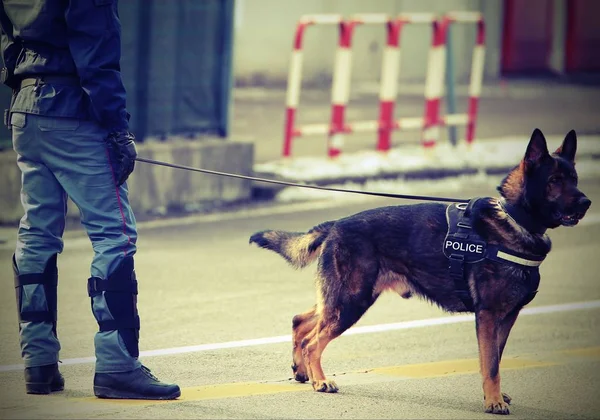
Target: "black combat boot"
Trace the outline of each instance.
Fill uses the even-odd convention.
[[[93,308],[93,299],[103,293],[106,304],[113,318],[112,320],[99,320],[96,314],[100,332],[117,331],[131,357],[136,359],[140,356],[138,346],[140,323],[137,308],[137,280],[134,268],[134,261],[132,257],[126,257],[107,279],[93,277],[88,280],[88,293],[92,300]],[[144,365],[139,368],[128,372],[108,373],[96,373],[94,377],[94,394],[100,398],[129,399],[164,400],[175,399],[181,395],[180,389],[177,385],[160,382]]]
[[[148,368],[144,366],[130,372],[118,373],[96,373],[94,377],[94,394],[100,398],[125,399],[166,400],[170,400],[178,398],[181,394],[179,386],[175,384],[167,384],[160,381],[152,374]]]
[[[25,368],[25,374],[26,392],[29,394],[48,394],[51,392],[62,391],[64,388],[64,379],[58,369],[58,363],[49,365]]]

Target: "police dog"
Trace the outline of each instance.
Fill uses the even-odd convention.
[[[550,155],[543,133],[537,128],[532,135],[522,161],[509,172],[498,187],[499,198],[479,198],[470,210],[472,229],[486,245],[510,251],[517,262],[487,259],[464,266],[467,300],[457,292],[457,282],[449,275],[449,260],[442,251],[449,226],[446,215],[447,204],[431,203],[374,208],[339,220],[322,223],[305,233],[270,230],[258,232],[251,236],[250,242],[279,254],[296,268],[301,268],[318,259],[317,280],[317,302],[311,309],[293,318],[293,370],[295,379],[300,382],[310,381],[315,391],[332,393],[339,391],[335,382],[326,378],[321,365],[321,356],[327,344],[355,324],[384,291],[393,291],[405,298],[415,295],[434,303],[447,312],[475,312],[481,374],[483,378],[484,408],[487,413],[508,414],[510,398],[500,390],[499,365],[508,336],[520,310],[534,296],[539,280],[539,269],[531,269],[528,264],[538,262],[550,251],[551,243],[545,230],[563,226],[574,226],[585,214],[592,202],[577,188],[578,180],[574,162],[577,144],[576,131],[570,131],[559,148]]]

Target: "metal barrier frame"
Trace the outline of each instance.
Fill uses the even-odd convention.
[[[304,15],[297,24],[288,80],[283,156],[290,157],[294,137],[313,134],[324,134],[328,136],[327,149],[328,157],[340,156],[344,133],[378,131],[377,151],[385,152],[391,148],[391,131],[422,129],[422,143],[425,148],[433,147],[438,142],[441,126],[466,126],[466,142],[470,144],[474,140],[479,98],[483,79],[485,47],[485,25],[481,12],[449,12],[439,19],[432,13],[404,13],[392,19],[387,14],[360,14],[352,16],[349,20],[344,20],[341,15]],[[302,42],[306,27],[316,24],[338,24],[339,34],[333,73],[331,100],[331,116],[329,124],[310,124],[298,127],[294,124],[300,95],[302,63]],[[387,31],[386,48],[383,53],[379,97],[379,120],[346,123],[345,112],[350,93],[352,58],[352,41],[355,27],[363,24],[385,24]],[[425,86],[425,107],[423,116],[394,119],[394,111],[398,90],[398,79],[400,68],[400,41],[402,28],[407,24],[430,24],[432,28],[432,40],[429,53]],[[477,27],[477,40],[473,51],[469,91],[469,106],[466,114],[447,114],[440,117],[440,103],[444,95],[444,84],[446,72],[446,59],[449,27],[455,23],[475,23]]]

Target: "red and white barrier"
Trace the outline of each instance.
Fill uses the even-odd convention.
[[[445,27],[449,24],[444,20],[440,21],[436,20],[433,24],[434,28],[431,46],[429,53],[428,65],[425,86],[425,99],[424,120],[422,136],[422,143],[425,148],[433,147],[439,139],[440,129],[438,121],[439,117],[439,111],[441,100],[444,94],[444,78],[445,72],[447,32]]]
[[[477,116],[478,100],[480,95],[484,69],[485,39],[485,27],[481,12],[451,12],[440,20],[430,13],[416,13],[402,14],[393,19],[384,14],[358,14],[346,21],[339,15],[315,15],[303,16],[297,24],[288,81],[283,157],[290,157],[294,137],[315,134],[328,134],[328,157],[335,157],[341,153],[344,134],[355,132],[378,132],[377,151],[388,151],[391,146],[391,133],[395,130],[422,130],[422,143],[424,147],[432,147],[438,142],[441,126],[466,125],[466,142],[473,142]],[[313,124],[295,127],[295,119],[300,96],[302,63],[302,42],[306,27],[316,24],[333,24],[339,26],[339,35],[333,73],[331,101],[331,118],[329,124]],[[346,123],[345,112],[350,93],[352,58],[352,41],[355,27],[363,24],[385,24],[387,29],[387,38],[383,58],[379,99],[379,121],[362,121]],[[395,120],[394,115],[400,66],[400,39],[402,28],[407,24],[427,24],[432,26],[432,42],[430,47],[425,86],[425,108],[423,117],[406,117]],[[440,104],[444,94],[444,80],[446,68],[446,49],[448,29],[454,23],[476,23],[478,28],[476,44],[474,48],[469,91],[469,106],[466,114],[451,114],[440,117]]]
[[[320,124],[318,125],[307,126],[301,129],[295,126],[296,114],[299,103],[302,77],[303,51],[303,41],[305,32],[307,27],[313,25],[343,25],[343,20],[341,15],[306,15],[301,18],[297,24],[294,39],[293,48],[288,76],[288,82],[286,100],[286,112],[284,130],[284,135],[283,156],[287,157],[291,156],[291,150],[294,137],[304,134],[326,134],[329,126]]]
[[[348,22],[346,21],[341,23],[334,65],[331,100],[331,117],[327,148],[329,157],[337,157],[341,152],[341,148],[343,144],[343,134],[349,131],[345,124],[345,111],[349,98],[351,80],[352,58],[352,52],[351,48],[355,22]]]

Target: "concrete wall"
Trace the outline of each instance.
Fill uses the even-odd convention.
[[[251,197],[251,181],[179,170],[138,162],[135,170],[128,181],[130,202],[138,218],[142,218],[147,214],[162,214],[167,210],[191,211],[246,200]],[[254,158],[253,144],[222,139],[194,141],[173,138],[167,143],[149,141],[138,146],[138,152],[141,157],[189,166],[200,167],[205,169],[251,175]],[[20,200],[20,172],[16,164],[16,154],[11,150],[0,152],[0,223],[13,223],[21,218],[23,211]],[[78,211],[72,202],[69,202],[69,213],[70,217],[78,217]]]
[[[497,78],[499,70],[500,40],[502,16],[502,0],[496,0],[270,0],[236,0],[234,75],[238,84],[277,84],[285,86],[296,23],[302,14],[334,13],[349,16],[356,13],[386,13],[393,16],[403,12],[429,12],[439,14],[449,11],[481,11],[485,16],[488,35],[486,78]],[[337,37],[337,29],[332,26],[313,26],[308,29],[305,36],[303,78],[307,82],[321,82],[330,80]],[[380,76],[381,54],[385,44],[385,28],[374,25],[364,25],[356,30],[353,46],[354,56],[352,73],[354,82],[378,80]],[[402,35],[401,81],[424,82],[428,50],[431,38],[430,26],[414,25],[406,27]],[[470,68],[472,48],[475,41],[475,25],[456,25],[452,33],[455,49],[455,64],[457,79],[466,81]]]

